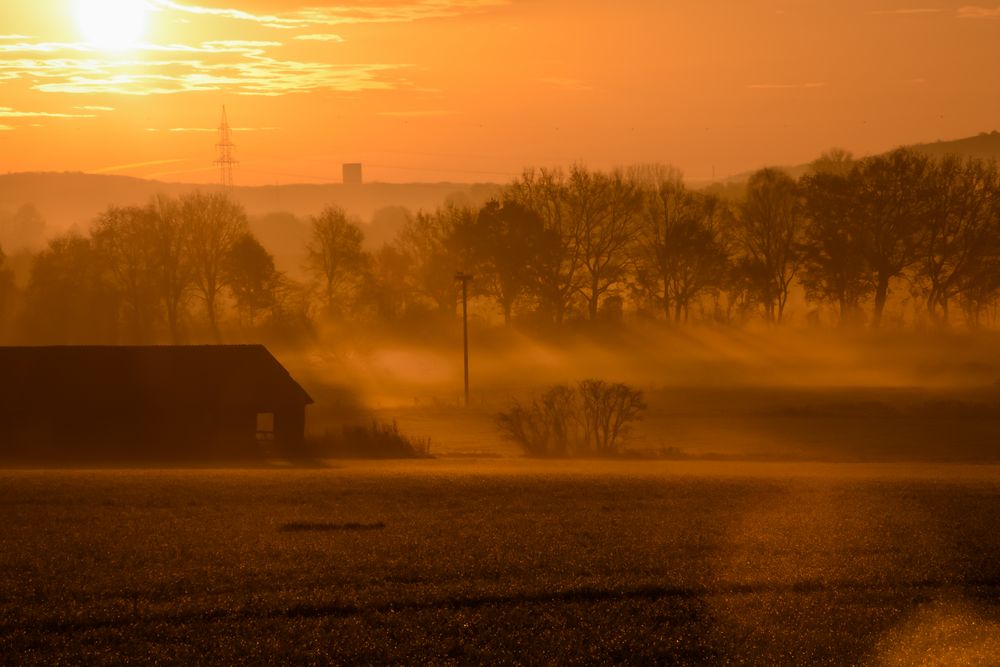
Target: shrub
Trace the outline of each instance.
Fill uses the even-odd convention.
[[[314,441],[314,448],[318,456],[336,458],[430,458],[430,438],[420,438],[405,435],[401,433],[395,420],[391,424],[377,421],[373,418],[369,425],[344,425],[340,432],[327,432],[321,437]]]
[[[497,415],[497,425],[503,437],[520,445],[527,455],[542,457],[561,457],[575,455],[588,455],[609,456],[618,454],[633,422],[639,419],[646,406],[640,391],[621,383],[610,384],[601,380],[589,379],[581,382],[574,388],[564,385],[556,385],[525,403],[515,400],[510,409]]]

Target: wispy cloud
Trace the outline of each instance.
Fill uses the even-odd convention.
[[[90,170],[86,173],[97,174],[127,171],[144,167],[171,164],[186,161],[186,159],[165,159],[141,162],[109,166]]]
[[[32,111],[21,111],[13,109],[9,107],[0,107],[0,118],[94,118],[94,114],[81,114],[59,113]]]
[[[173,128],[146,128],[146,132],[161,132],[184,133],[215,133],[220,130],[217,128],[210,128],[200,127],[196,128],[190,127],[177,127]],[[281,129],[276,127],[235,127],[230,129],[235,132],[247,132],[274,131]]]
[[[960,18],[975,19],[995,19],[1000,18],[1000,6],[993,8],[983,7],[970,5],[958,8],[958,15]]]
[[[806,83],[759,83],[749,84],[745,87],[749,89],[760,90],[778,90],[801,89],[816,89],[826,87],[826,82],[808,82]]]
[[[108,59],[92,53],[92,48],[85,44],[29,43],[0,44],[0,52],[28,54],[58,52],[49,58],[26,57],[0,60],[0,78],[32,80],[34,90],[56,93],[148,95],[203,91],[226,91],[242,95],[272,96],[323,89],[353,92],[367,90],[385,90],[399,87],[400,82],[389,78],[391,74],[409,66],[405,64],[366,64],[346,65],[276,58],[268,54],[268,47],[281,46],[280,42],[233,40],[217,40],[198,44],[142,45],[137,48],[135,57]]]
[[[436,117],[453,115],[457,112],[449,110],[403,110],[401,111],[385,111],[377,112],[378,116],[407,118]]]
[[[294,37],[295,40],[304,41],[316,41],[341,43],[345,41],[343,37],[337,34],[329,33],[323,34],[305,34]]]
[[[2,124],[0,124],[0,131],[13,131],[15,128],[11,126]]]
[[[546,85],[564,90],[582,92],[594,90],[591,86],[581,79],[562,77],[544,77],[536,79],[536,81]]]
[[[0,35],[0,41],[18,40],[22,40],[31,39],[30,36],[15,34],[10,35]]]
[[[152,5],[162,10],[242,21],[249,21],[265,27],[287,30],[360,23],[410,22],[433,18],[443,18],[481,11],[508,4],[509,0],[413,0],[409,2],[374,4],[363,6],[310,7],[291,12],[276,14],[257,14],[237,9],[208,7],[166,0],[150,0]]]
[[[83,106],[76,106],[72,108],[85,111],[111,112],[117,110],[113,107],[103,106],[96,106],[87,105]]]
[[[944,10],[940,8],[920,7],[922,8],[908,8],[890,9],[872,10],[868,13],[875,15],[897,15],[901,16],[912,15],[938,14],[943,12]]]

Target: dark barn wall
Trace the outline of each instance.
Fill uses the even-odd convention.
[[[305,406],[296,405],[294,406],[284,406],[274,411],[274,436],[276,449],[285,456],[294,457],[302,457],[306,455],[305,440]]]
[[[245,409],[159,409],[121,407],[113,409],[60,409],[7,412],[0,411],[0,455],[6,458],[44,462],[139,460],[158,461],[253,459],[260,454],[256,439],[256,411]]]

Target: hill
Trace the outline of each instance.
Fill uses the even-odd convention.
[[[145,203],[156,194],[175,196],[198,190],[210,190],[214,187],[147,180],[123,176],[76,173],[14,173],[0,176],[0,212],[16,210],[26,204],[33,204],[46,222],[48,235],[58,234],[72,228],[85,230],[99,213],[110,205],[136,205]],[[434,208],[451,199],[476,204],[486,201],[498,191],[499,186],[491,184],[420,183],[404,184],[370,183],[358,186],[335,184],[317,185],[299,184],[276,186],[234,188],[233,196],[244,205],[251,216],[262,216],[275,211],[285,211],[301,217],[316,214],[327,205],[336,204],[367,222],[378,210],[389,207],[405,207],[413,210]]]
[[[979,159],[1000,161],[1000,131],[982,132],[975,136],[952,140],[941,140],[930,143],[921,143],[906,145],[901,148],[907,148],[937,158],[947,155],[957,155]],[[744,184],[754,172],[744,172],[730,177],[714,185],[724,189]],[[809,164],[775,166],[794,178],[798,178],[806,173],[809,168]],[[702,186],[711,186],[711,183],[703,183]]]

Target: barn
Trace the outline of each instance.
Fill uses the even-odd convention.
[[[253,458],[269,452],[293,458],[303,454],[306,406],[314,401],[263,345],[213,345],[209,346],[90,346],[0,347],[0,458],[9,460],[56,461],[106,460],[227,460]]]

